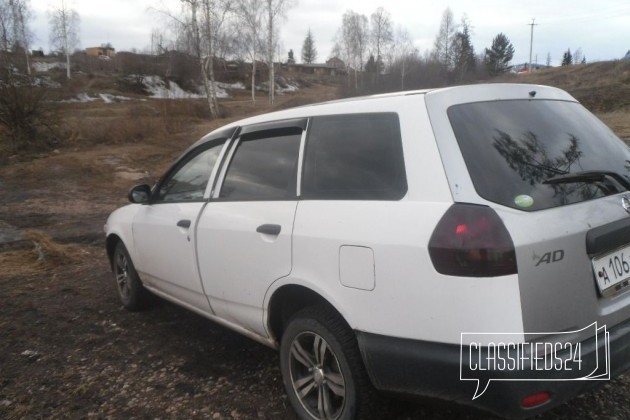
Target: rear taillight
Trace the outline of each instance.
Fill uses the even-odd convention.
[[[551,400],[551,394],[546,391],[542,391],[525,397],[522,399],[521,404],[523,408],[534,408],[545,404]]]
[[[435,269],[442,274],[457,276],[482,277],[490,277],[507,275],[517,273],[517,267],[514,246],[510,235],[502,221],[493,209],[485,206],[457,203],[449,208],[436,227],[429,242],[429,253]]]

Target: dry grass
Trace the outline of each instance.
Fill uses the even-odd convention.
[[[34,253],[37,257],[37,262],[47,264],[54,266],[70,264],[81,261],[83,252],[80,246],[69,244],[61,244],[57,242],[48,235],[40,231],[34,230],[27,230],[23,236],[24,239],[32,242],[34,246]]]
[[[89,146],[101,144],[125,144],[143,142],[154,142],[163,140],[168,134],[167,122],[155,107],[142,104],[96,104],[90,103],[81,108],[77,108],[74,104],[63,112],[66,116],[62,124],[62,129],[65,134],[62,142],[63,146],[78,147]]]
[[[12,251],[0,252],[0,265],[2,268],[0,278],[28,277],[45,273],[48,268],[53,268],[37,261],[38,256],[33,249],[26,250],[21,249]]]
[[[597,116],[617,134],[621,138],[630,144],[630,109],[626,109],[624,110],[619,110],[607,113],[599,113]]]
[[[55,241],[48,235],[40,231],[34,230],[29,230],[23,233],[23,238],[18,244],[18,249],[11,250],[4,252],[0,252],[0,267],[2,267],[2,276],[12,277],[29,276],[44,273],[63,265],[75,264],[83,260],[86,252],[80,247],[76,245],[66,244],[61,244]]]
[[[226,123],[226,119],[210,120],[207,105],[204,100],[149,100],[142,102],[137,101],[112,104],[94,103],[66,105],[63,111],[65,117],[61,124],[61,130],[64,134],[62,142],[63,147],[83,148],[98,145],[148,144],[170,144],[178,138],[186,138],[188,145],[199,138],[197,126],[209,126],[216,128]]]
[[[524,75],[510,75],[494,80],[498,82],[513,82],[539,84],[557,87],[567,91],[593,112],[609,112],[617,110],[630,109],[630,60],[621,60],[552,68]]]

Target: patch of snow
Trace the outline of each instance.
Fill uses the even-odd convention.
[[[21,356],[24,356],[30,359],[35,359],[39,357],[40,355],[40,353],[36,351],[30,350],[26,350],[21,353]]]
[[[120,171],[115,173],[117,177],[127,181],[138,181],[149,176],[147,173],[138,172]]]
[[[77,102],[84,103],[90,102],[98,100],[98,98],[96,97],[90,97],[89,94],[85,93],[81,93],[77,95]]]
[[[107,94],[99,94],[99,97],[106,103],[112,103],[114,102],[113,95]]]
[[[105,103],[115,103],[119,102],[132,100],[132,98],[126,97],[124,96],[114,95],[106,93],[100,93],[99,96]]]
[[[101,93],[93,97],[86,93],[80,93],[74,98],[68,100],[60,101],[67,103],[86,103],[101,100],[105,103],[115,103],[119,102],[132,100],[132,98],[105,93]]]
[[[293,84],[288,83],[287,82],[286,87],[280,87],[276,88],[276,92],[279,94],[282,94],[288,92],[294,92],[300,89],[299,88],[298,86]]]
[[[146,88],[152,98],[165,99],[182,99],[203,98],[204,96],[197,93],[188,92],[184,90],[176,83],[172,81],[164,81],[160,76],[144,76],[143,81]]]
[[[66,68],[66,64],[62,62],[51,62],[53,63],[45,62],[33,62],[31,66],[35,71],[40,72],[47,72],[53,69],[57,68],[64,69]]]
[[[229,95],[225,89],[224,84],[223,84],[219,82],[215,82],[214,87],[217,98],[229,98]],[[204,91],[203,85],[202,87],[201,85],[200,91]]]
[[[242,82],[238,82],[231,84],[220,82],[216,82],[217,86],[223,89],[243,90],[247,89],[246,88],[245,86]]]
[[[143,83],[151,98],[164,99],[190,99],[205,98],[204,88],[203,85],[199,85],[198,92],[190,92],[183,89],[176,83],[172,81],[162,79],[159,75],[143,76]],[[219,82],[215,82],[214,88],[218,98],[227,98],[230,96],[226,89],[245,89],[243,83],[228,84]],[[130,75],[129,78],[135,78],[135,75]]]
[[[52,88],[54,89],[62,87],[59,83],[52,80],[47,76],[36,76],[38,77],[33,77],[32,81],[32,85],[40,87]]]

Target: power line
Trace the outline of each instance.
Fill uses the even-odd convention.
[[[630,8],[627,4],[622,6],[618,5],[599,8],[595,10],[584,10],[573,13],[569,12],[561,15],[549,16],[544,20],[553,23],[577,23],[585,21],[603,20],[613,18],[626,18],[630,16]]]

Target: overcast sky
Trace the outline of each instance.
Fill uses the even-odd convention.
[[[621,58],[630,48],[630,0],[456,0],[445,1],[415,0],[399,0],[386,2],[382,0],[298,0],[297,5],[289,10],[281,31],[281,43],[283,52],[293,49],[299,62],[302,43],[309,26],[313,32],[318,52],[318,61],[322,62],[329,57],[344,12],[351,9],[368,17],[377,7],[382,6],[391,13],[393,22],[409,31],[420,54],[431,49],[445,8],[450,7],[458,23],[465,13],[473,27],[472,41],[477,53],[491,45],[492,38],[500,32],[505,33],[515,47],[514,63],[523,63],[529,60],[530,28],[529,23],[535,18],[533,54],[539,63],[545,63],[547,54],[551,54],[552,64],[558,65],[565,50],[581,48],[588,62]],[[134,48],[141,50],[149,45],[151,29],[164,26],[164,18],[150,8],[170,7],[174,11],[179,11],[179,0],[66,0],[81,16],[81,48],[97,46],[110,41],[118,52]],[[49,49],[47,12],[58,0],[30,0],[34,15],[31,25],[36,37],[32,47]]]

